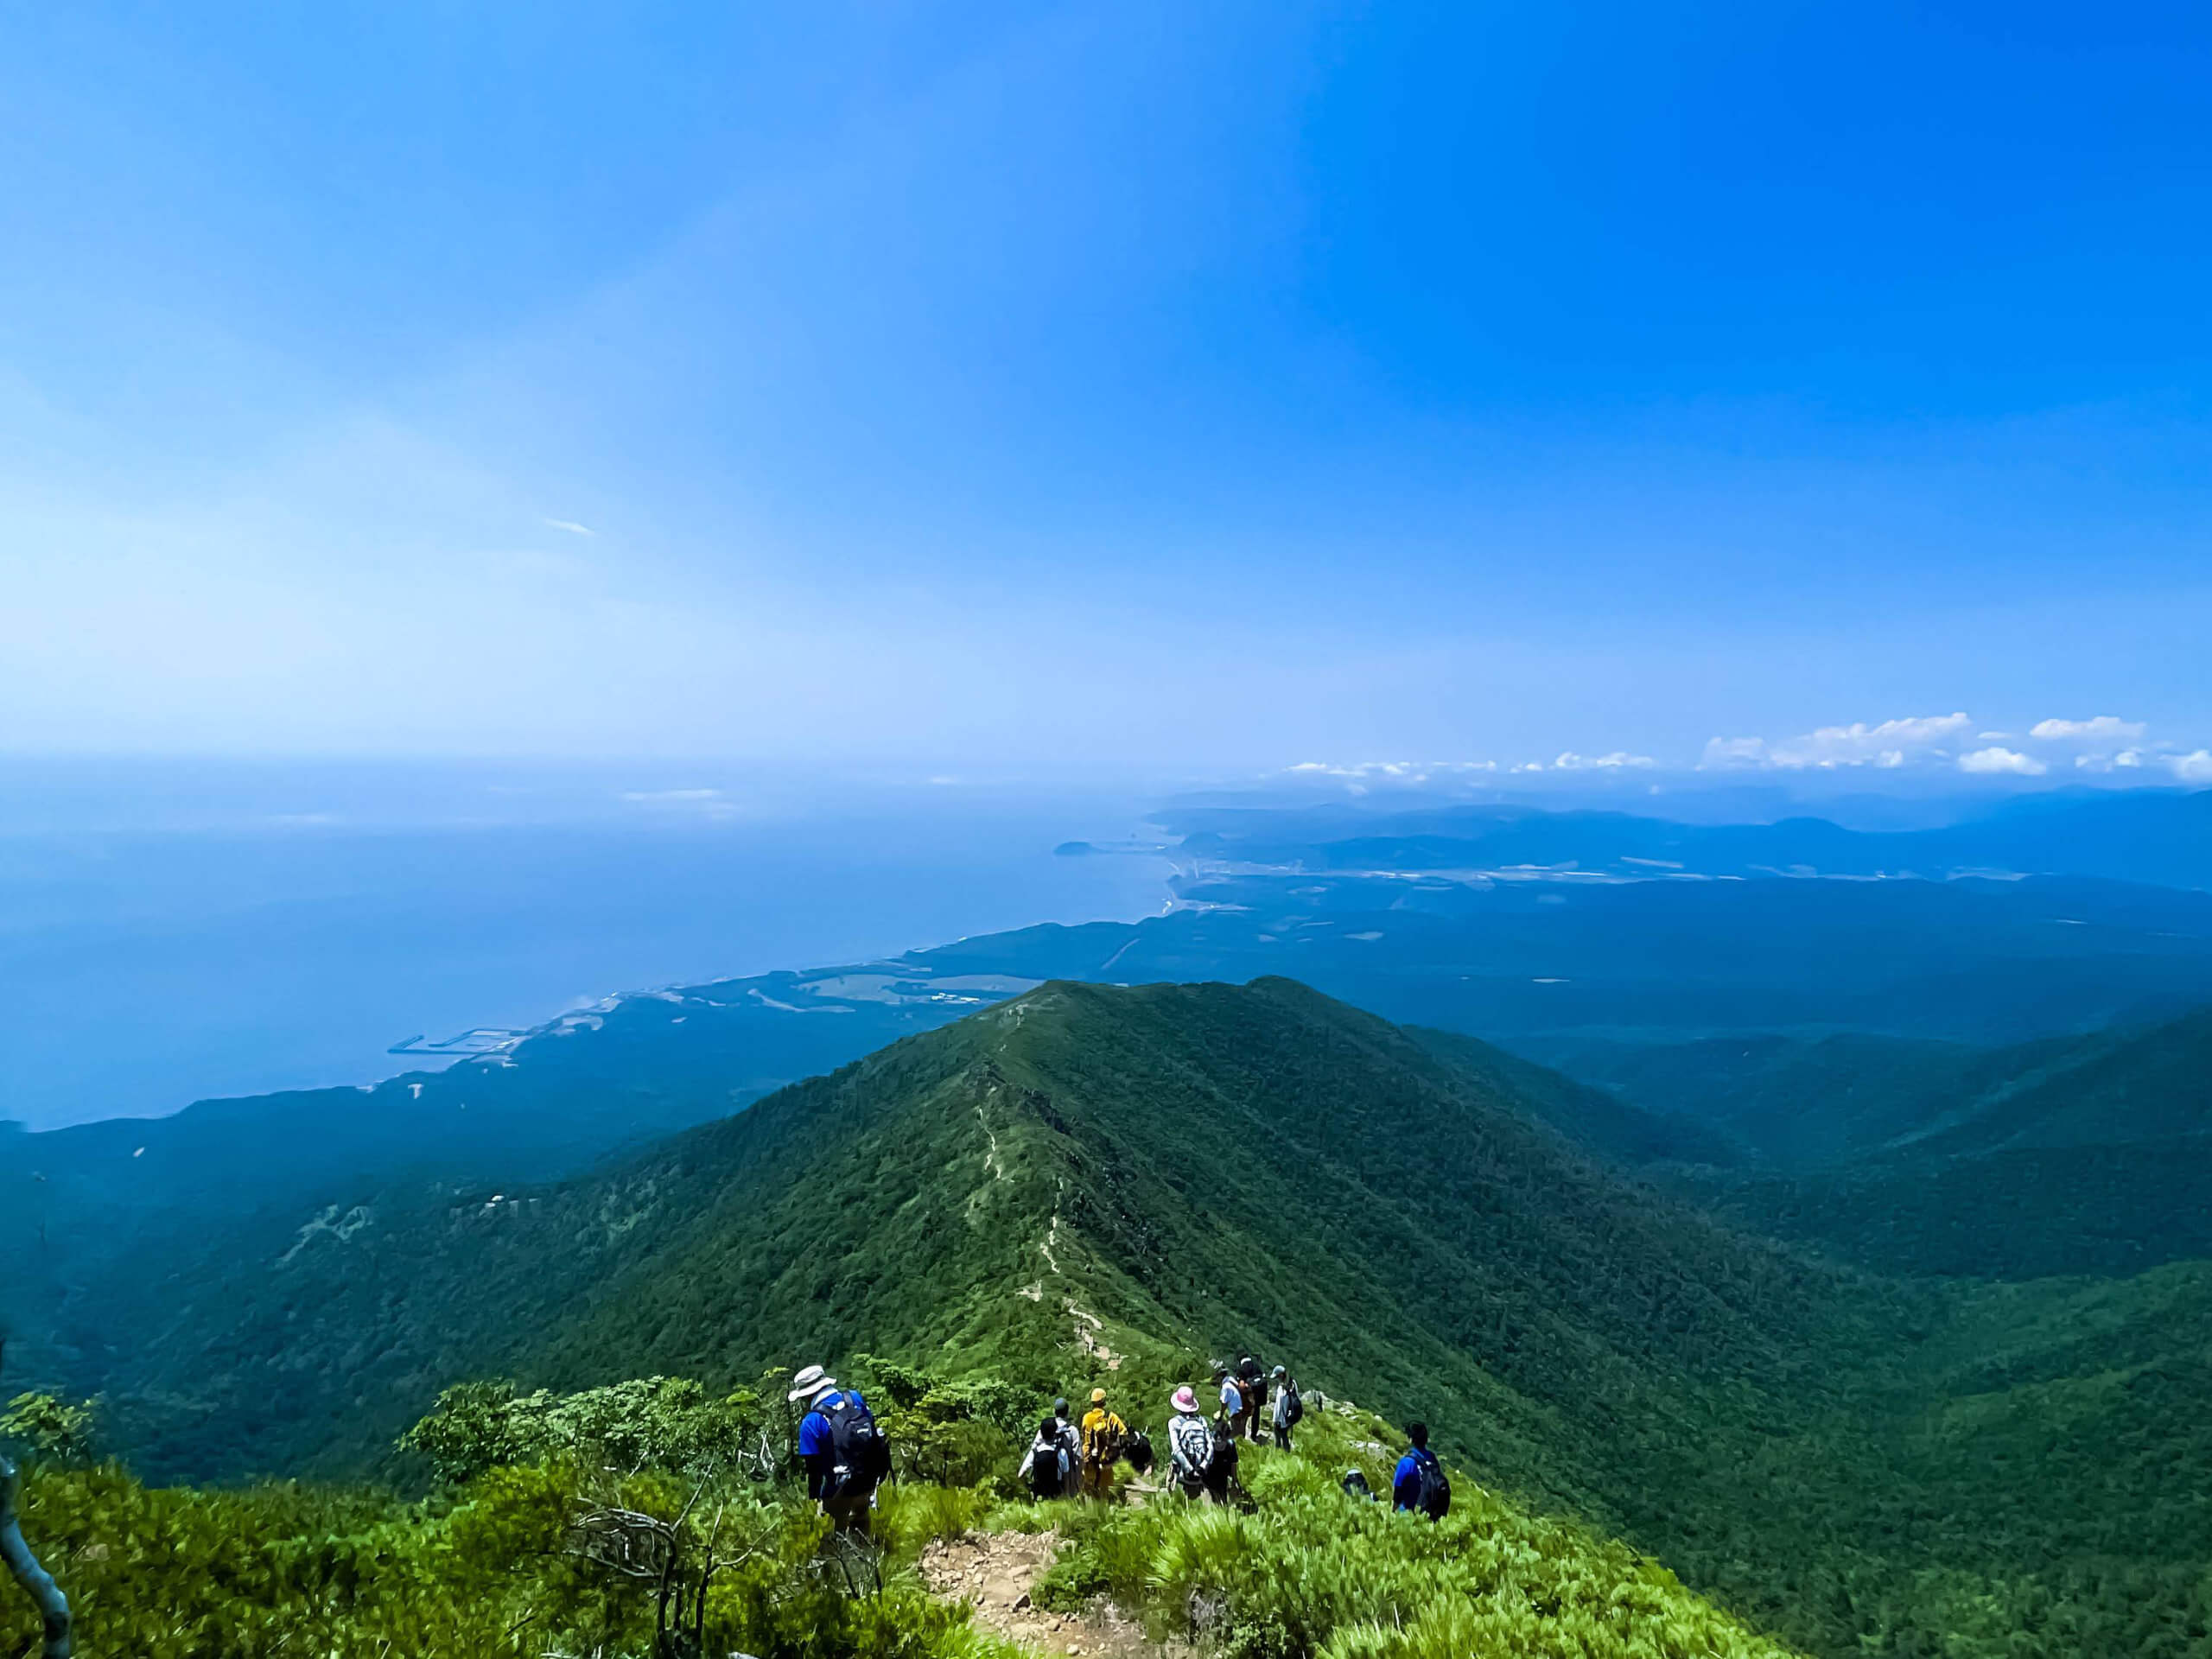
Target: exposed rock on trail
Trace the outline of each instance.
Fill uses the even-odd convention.
[[[1100,1602],[1079,1614],[1065,1614],[1034,1607],[1031,1597],[1033,1583],[1052,1562],[1059,1543],[1057,1535],[1008,1533],[966,1534],[931,1542],[923,1552],[918,1569],[931,1592],[948,1599],[971,1602],[977,1626],[1005,1638],[1032,1646],[1042,1654],[1095,1656],[1099,1659],[1179,1659],[1189,1651],[1179,1644],[1169,1648],[1147,1640],[1141,1628]]]

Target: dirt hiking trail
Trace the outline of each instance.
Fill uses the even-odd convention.
[[[1033,1606],[1031,1589],[1057,1554],[1059,1540],[1054,1532],[965,1534],[933,1541],[923,1552],[918,1568],[930,1590],[946,1599],[972,1603],[976,1626],[1049,1656],[1088,1656],[1094,1659],[1187,1659],[1192,1650],[1180,1644],[1166,1646],[1148,1641],[1141,1627],[1099,1601],[1079,1614],[1063,1614]]]

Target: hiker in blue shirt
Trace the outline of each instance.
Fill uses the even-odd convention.
[[[1410,1447],[1397,1464],[1393,1480],[1393,1510],[1422,1514],[1433,1519],[1441,1519],[1448,1510],[1450,1500],[1449,1484],[1435,1455],[1427,1449],[1428,1430],[1425,1423],[1413,1422],[1406,1427]]]
[[[841,1530],[868,1531],[874,1490],[888,1464],[881,1435],[858,1389],[842,1388],[819,1366],[810,1366],[799,1371],[787,1396],[791,1403],[808,1402],[799,1426],[797,1451],[807,1471],[809,1493]]]

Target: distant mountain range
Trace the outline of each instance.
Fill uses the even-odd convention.
[[[1468,804],[1381,811],[1351,804],[1296,809],[1209,806],[1164,811],[1155,820],[1179,836],[1184,857],[1312,873],[1452,871],[1501,876],[1546,872],[1626,879],[1719,877],[1945,878],[1993,874],[2072,875],[2178,887],[2212,888],[2212,790],[2074,791],[2013,798],[1993,811],[1944,827],[1904,830],[1854,830],[1813,816],[1761,823],[1700,824],[1602,810],[1553,812],[1518,804]]]

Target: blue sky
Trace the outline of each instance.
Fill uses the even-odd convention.
[[[479,7],[380,5],[0,8],[0,748],[63,753],[684,754],[999,772],[1633,757],[1752,768],[1843,764],[2212,780],[2212,16],[2186,6],[1001,5]]]

